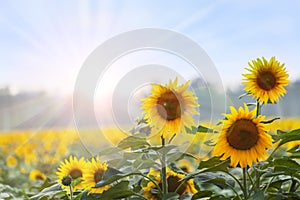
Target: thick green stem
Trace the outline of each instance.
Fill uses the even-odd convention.
[[[69,187],[70,189],[70,200],[73,200],[73,188],[71,183]]]
[[[163,152],[162,156],[162,160],[161,158],[162,164],[161,162],[162,166],[162,171],[161,169],[162,175],[162,186],[163,196],[165,197],[168,192],[168,188],[167,179],[166,174],[167,176],[166,169],[166,156]],[[165,137],[164,139],[163,135],[161,135],[162,147],[166,146],[165,145]]]
[[[255,175],[256,178],[255,185],[252,185],[252,186],[257,188],[258,190],[260,186],[260,175],[256,167],[254,167]],[[259,100],[257,100],[257,106],[256,115],[256,119],[260,114],[261,116],[261,103],[260,105]]]
[[[254,167],[255,172],[256,180],[255,184],[256,182],[256,188],[259,188],[260,186],[260,175],[259,171],[255,168]]]
[[[243,168],[243,181],[244,195],[244,199],[247,199],[248,198],[247,185],[247,174],[246,176],[247,172],[247,167]]]

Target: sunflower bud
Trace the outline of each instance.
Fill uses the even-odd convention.
[[[65,186],[70,186],[72,181],[72,178],[69,176],[64,176],[62,180],[62,184]]]

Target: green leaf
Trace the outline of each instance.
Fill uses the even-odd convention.
[[[191,128],[185,127],[187,133],[190,134],[196,134],[197,132],[210,133],[214,133],[214,130],[201,125],[200,125],[197,127],[192,126]]]
[[[217,171],[228,172],[229,160],[222,161],[217,157],[213,157],[208,160],[205,161],[201,161],[198,167],[198,169],[201,169],[208,168],[203,171],[204,172],[213,172]]]
[[[280,134],[288,133],[286,131],[278,130],[277,131],[277,135],[282,135]]]
[[[162,154],[162,155],[166,155],[167,154],[172,150],[177,149],[177,146],[175,145],[165,145],[165,146],[161,148],[158,150],[156,151],[158,152]]]
[[[280,118],[281,117],[277,117],[275,118],[274,118],[270,120],[267,121],[263,121],[260,123],[267,124],[274,122],[275,120],[279,120]]]
[[[216,144],[212,139],[210,140],[208,140],[204,142],[205,145],[210,146],[215,146]]]
[[[206,161],[201,161],[201,163],[199,165],[198,169],[202,169],[199,171],[197,171],[189,174],[185,176],[182,180],[188,180],[194,178],[203,173],[212,172],[223,172],[227,173],[228,171],[229,162],[231,162],[228,159],[224,161],[220,161],[217,157],[213,157]]]
[[[216,165],[216,164],[220,164],[222,162],[219,157],[213,157],[207,160],[201,161],[199,164],[198,169],[200,169],[212,167]]]
[[[224,178],[213,178],[215,179],[211,179],[203,182],[204,183],[209,183],[213,184],[222,189],[230,188],[234,186],[234,181],[232,180],[227,180]]]
[[[246,92],[248,93],[244,93],[239,96],[238,95],[238,99],[241,99],[246,96],[250,94],[251,93]]]
[[[134,173],[120,174],[116,174],[106,179],[104,179],[98,182],[95,187],[96,188],[102,187],[106,185],[110,184],[114,182],[122,179],[129,176],[136,175],[144,175],[139,172],[132,172]]]
[[[197,131],[198,132],[210,133],[214,133],[214,130],[203,126],[199,125]]]
[[[197,127],[193,126],[190,128],[185,126],[185,129],[188,134],[196,134],[197,132]]]
[[[253,195],[249,197],[249,200],[261,200],[265,199],[264,194],[264,192],[260,190],[256,190],[258,191],[255,191]]]
[[[287,179],[282,179],[275,181],[271,182],[268,188],[268,190],[272,191],[273,189],[274,188],[278,190],[281,188],[283,183],[292,179],[289,178]]]
[[[72,188],[73,187],[79,184],[80,183],[82,178],[80,177],[76,178],[78,179],[72,180],[71,186],[72,184]]]
[[[74,198],[72,199],[75,200],[81,200],[81,198],[83,194],[84,193],[80,193]]]
[[[300,171],[300,165],[295,161],[289,158],[276,158],[272,163],[272,164],[274,167],[274,171],[277,172],[284,172],[289,175],[296,173]]]
[[[253,106],[257,106],[257,103],[248,103],[246,104],[248,107]]]
[[[61,186],[61,184],[55,184],[51,186],[42,190],[41,192],[36,195],[31,197],[30,200],[39,200],[43,197],[51,197],[62,191]]]
[[[297,129],[293,130],[289,132],[281,133],[279,136],[281,140],[278,146],[280,146],[288,142],[299,140],[300,140],[300,129]]]
[[[155,161],[150,159],[146,159],[146,160],[141,158],[140,156],[139,158],[138,158],[134,161],[133,166],[135,170],[148,169],[154,165],[155,163]]]
[[[300,153],[300,145],[298,145],[288,150],[287,152],[295,154],[293,153]]]
[[[146,138],[137,137],[133,136],[130,136],[126,138],[121,141],[120,142],[118,145],[119,148],[123,149],[132,148],[130,149],[135,150],[143,148],[150,146],[150,145],[146,140]]]
[[[167,193],[163,198],[163,200],[178,200],[179,199],[179,195],[176,193]]]
[[[118,175],[123,173],[117,169],[113,168],[108,166],[108,167],[104,174],[103,175],[103,180],[109,179],[111,177],[115,175]]]
[[[122,149],[115,147],[108,147],[110,148],[106,148],[102,150],[99,152],[99,156],[109,155],[119,153]]]
[[[136,193],[129,189],[129,181],[122,181],[111,187],[107,190],[102,193],[99,199],[105,200],[118,199],[126,198],[132,196],[136,194]]]
[[[192,200],[201,199],[199,198],[209,197],[213,194],[212,191],[207,190],[203,190],[201,191],[200,191],[197,193],[193,195]]]
[[[280,140],[280,136],[275,134],[274,136],[274,134],[270,134],[273,140],[273,143],[275,143],[279,141]]]

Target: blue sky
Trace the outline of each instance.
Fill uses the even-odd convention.
[[[276,56],[279,61],[285,63],[292,81],[300,77],[299,57],[300,47],[300,1],[192,1],[180,1],[138,0],[124,1],[120,0],[110,1],[40,1],[1,1],[0,12],[0,86],[12,86],[20,90],[41,90],[71,92],[78,72],[83,62],[92,51],[104,41],[120,33],[140,28],[150,27],[170,29],[182,33],[198,43],[207,53],[215,64],[225,85],[230,88],[236,83],[241,81],[241,74],[247,66],[247,61],[263,56],[267,57]]]

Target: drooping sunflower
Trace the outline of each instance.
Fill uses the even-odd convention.
[[[193,180],[191,179],[183,183],[179,181],[185,176],[185,175],[177,173],[168,168],[167,169],[167,175],[168,191],[169,193],[174,192],[176,191],[177,193],[180,197],[187,193],[195,194],[197,191],[194,184]],[[155,193],[158,189],[154,183],[150,181],[151,182],[148,182],[146,186],[142,188],[143,192],[143,196],[147,198],[147,199],[154,200],[161,199],[161,198],[158,193]],[[162,180],[159,171],[155,169],[151,168],[147,176],[152,178],[157,184],[161,189],[162,187]]]
[[[29,178],[34,181],[38,181],[38,180],[42,181],[46,180],[46,175],[40,171],[35,169],[31,171],[29,175]]]
[[[107,164],[105,163],[101,163],[99,159],[98,158],[96,159],[92,158],[91,162],[88,162],[87,165],[86,169],[84,171],[83,178],[83,182],[82,182],[85,188],[89,190],[89,193],[101,193],[109,188],[109,185],[107,185],[103,187],[98,188],[94,188],[98,182],[102,180],[104,173],[107,169]]]
[[[267,155],[266,149],[272,147],[272,140],[271,136],[266,133],[266,125],[262,121],[264,120],[265,116],[260,115],[256,118],[254,118],[256,110],[255,109],[250,112],[246,104],[243,106],[246,108],[239,107],[238,112],[234,107],[230,107],[231,114],[225,114],[226,119],[223,122],[223,127],[213,151],[213,155],[218,156],[222,156],[221,159],[224,160],[230,156],[231,166],[235,167],[239,164],[244,169],[247,165],[252,166],[253,162],[256,163],[261,160],[265,159]]]
[[[71,177],[72,180],[74,180],[83,176],[83,171],[85,170],[86,166],[86,162],[83,157],[79,160],[75,157],[71,156],[70,155],[69,160],[65,159],[65,162],[61,162],[61,164],[56,173],[58,177],[58,182],[61,183],[64,177],[67,176]],[[78,189],[84,189],[84,187],[81,180],[81,182],[77,185],[73,187],[74,191],[75,191]],[[67,186],[63,185],[62,184],[62,188],[68,188]]]
[[[251,73],[246,74],[242,74],[244,78],[242,83],[247,86],[243,89],[251,94],[257,99],[265,104],[269,102],[274,103],[279,100],[280,97],[287,93],[284,87],[289,84],[288,75],[284,66],[284,64],[282,64],[273,57],[268,62],[263,56],[262,59],[258,58],[247,64],[251,67],[246,69]]]
[[[186,91],[189,85],[189,81],[182,85],[178,85],[178,77],[172,83],[171,79],[168,84],[164,86],[159,84],[152,84],[151,95],[143,99],[142,109],[144,109],[145,117],[152,128],[152,132],[162,134],[167,137],[172,136],[181,132],[186,132],[185,126],[189,128],[195,124],[192,114],[199,114],[196,108],[200,106],[197,102],[197,98],[192,91]]]

